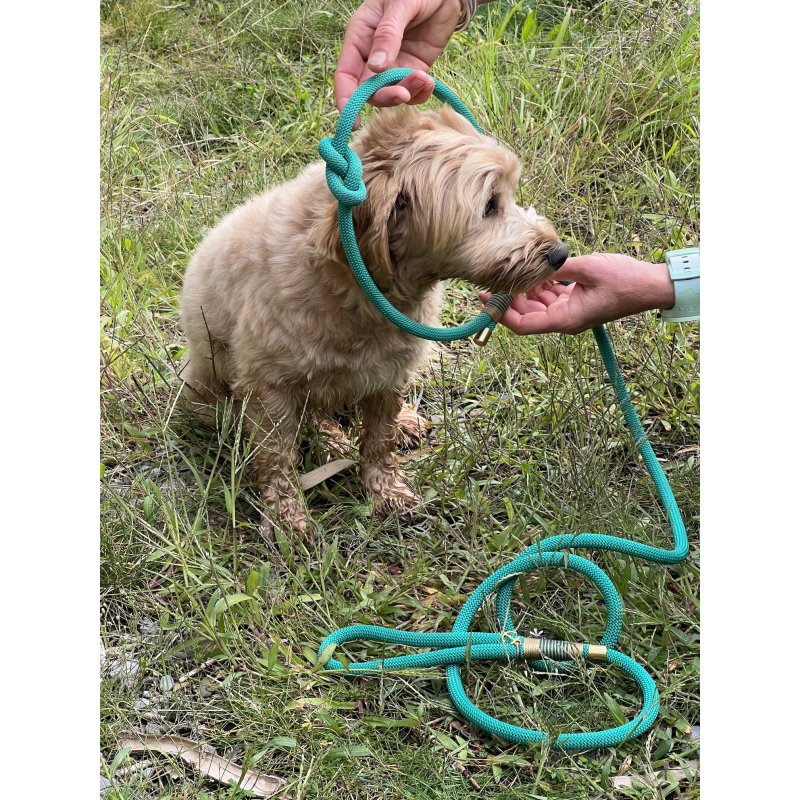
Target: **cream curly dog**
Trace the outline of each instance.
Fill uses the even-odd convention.
[[[298,431],[304,411],[335,439],[345,440],[329,416],[347,405],[359,404],[362,416],[360,447],[362,485],[379,503],[379,510],[408,512],[420,501],[403,476],[396,453],[398,425],[408,432],[424,430],[426,423],[402,402],[409,377],[425,358],[429,344],[399,330],[376,311],[353,277],[342,248],[337,223],[337,204],[326,186],[323,162],[316,162],[295,179],[255,197],[225,217],[202,241],[186,273],[181,304],[181,319],[189,344],[184,372],[184,397],[197,405],[232,396],[245,406],[245,419],[260,444],[255,460],[267,534],[277,522],[305,534],[308,523],[296,477],[300,456]],[[514,194],[520,171],[517,157],[491,137],[482,135],[448,106],[435,113],[406,107],[377,114],[352,144],[363,163],[367,200],[353,209],[355,230],[364,261],[389,302],[407,316],[428,326],[438,326],[443,279],[460,278],[495,292],[518,293],[549,279],[566,258],[566,251],[548,220],[515,204]]]

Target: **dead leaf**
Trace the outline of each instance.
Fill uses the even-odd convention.
[[[403,455],[398,458],[399,462],[403,464],[421,457],[435,451],[434,448],[429,446],[415,452],[409,453]]]
[[[300,481],[301,490],[305,491],[315,486],[334,475],[356,464],[356,461],[349,459],[339,459],[329,462],[301,476]]]
[[[658,783],[658,779],[652,779],[648,777],[639,775],[633,775],[629,776],[617,776],[613,778],[613,785],[615,788],[624,787],[634,788],[634,781],[637,786],[648,786],[654,783]],[[687,763],[687,769],[670,769],[664,778],[671,777],[678,781],[683,781],[697,774],[698,768],[698,760],[692,760]]]
[[[668,666],[668,672],[671,672],[681,666],[682,662],[679,660],[675,660],[671,662],[670,662]]]
[[[131,752],[156,751],[179,756],[185,762],[207,776],[225,785],[232,783],[260,798],[268,798],[274,796],[286,784],[285,780],[276,776],[266,775],[250,770],[244,772],[242,767],[213,753],[211,748],[182,737],[168,736],[144,735],[137,739],[125,738],[120,743],[121,749],[130,748]]]

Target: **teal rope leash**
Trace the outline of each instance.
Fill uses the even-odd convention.
[[[515,559],[482,582],[473,592],[458,615],[451,633],[414,633],[375,626],[359,625],[342,628],[326,638],[318,649],[320,658],[327,647],[357,640],[365,640],[423,648],[438,648],[428,652],[365,662],[350,663],[347,671],[340,661],[330,657],[324,669],[354,675],[367,671],[383,671],[446,666],[447,689],[455,706],[467,720],[484,730],[505,740],[527,745],[547,739],[546,733],[509,724],[488,715],[472,703],[465,693],[459,668],[469,660],[506,662],[525,659],[536,670],[563,672],[574,666],[574,659],[600,660],[617,667],[637,683],[643,698],[641,711],[628,723],[612,729],[585,733],[561,734],[553,744],[562,750],[583,750],[615,746],[628,739],[640,736],[654,724],[659,710],[659,696],[654,682],[644,668],[631,658],[614,649],[622,629],[622,604],[619,594],[607,574],[591,561],[566,551],[578,549],[606,550],[662,564],[677,564],[688,555],[688,540],[676,501],[633,407],[604,326],[592,329],[624,416],[667,515],[673,538],[673,550],[667,550],[608,535],[586,533],[551,537],[529,547]],[[519,635],[511,622],[510,603],[517,579],[543,566],[562,566],[585,575],[601,593],[606,606],[606,628],[598,646],[531,639]],[[469,632],[469,628],[481,605],[495,593],[495,617],[502,633]]]
[[[429,340],[448,342],[480,334],[484,330],[492,331],[513,300],[509,295],[494,295],[474,320],[453,328],[434,328],[423,325],[405,316],[389,303],[375,284],[364,263],[357,244],[353,225],[352,208],[366,200],[367,192],[362,179],[363,167],[359,158],[349,147],[349,140],[355,120],[368,99],[381,88],[398,83],[411,73],[411,69],[392,69],[374,76],[362,84],[351,97],[341,115],[333,138],[325,138],[320,142],[318,152],[326,164],[326,179],[328,187],[338,202],[338,222],[344,250],[354,275],[361,287],[380,313],[401,329],[417,337]],[[466,118],[481,133],[480,127],[468,109],[450,89],[435,79],[434,96],[451,106]],[[486,344],[488,334],[477,339],[479,344]]]
[[[577,660],[604,662],[616,666],[637,683],[643,698],[641,711],[627,724],[603,731],[559,735],[552,746],[566,751],[612,747],[644,733],[655,723],[659,708],[658,692],[650,675],[634,660],[614,649],[622,628],[622,602],[610,578],[594,562],[566,551],[591,548],[616,552],[662,564],[677,564],[688,555],[688,539],[675,499],[633,407],[603,325],[592,331],[627,425],[654,484],[671,527],[674,549],[666,550],[612,536],[587,533],[551,537],[533,545],[478,586],[462,608],[450,633],[416,633],[366,625],[346,626],[327,637],[320,646],[318,656],[322,664],[326,649],[360,639],[434,650],[429,652],[345,665],[329,656],[324,669],[354,675],[365,672],[446,666],[447,688],[457,709],[474,725],[505,740],[527,745],[549,739],[548,734],[505,723],[483,712],[466,697],[459,667],[469,661],[528,661],[534,669],[561,672],[574,668]],[[338,218],[344,249],[357,280],[378,310],[398,327],[418,337],[442,341],[465,338],[486,329],[492,331],[512,299],[500,294],[488,314],[485,310],[469,323],[448,330],[422,326],[394,309],[373,282],[360,255],[353,230],[352,209],[366,198],[361,162],[348,146],[350,131],[364,103],[379,88],[401,81],[411,70],[394,69],[371,78],[354,93],[341,116],[334,138],[322,140],[318,151],[327,164],[326,177],[330,189],[339,202]],[[599,645],[567,643],[519,636],[511,622],[510,603],[517,579],[542,566],[562,566],[585,575],[597,587],[606,605],[606,628]],[[469,627],[485,601],[495,595],[495,617],[502,633],[469,632]],[[434,96],[448,103],[480,129],[468,110],[452,92],[437,81]]]

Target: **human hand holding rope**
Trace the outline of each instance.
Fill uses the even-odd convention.
[[[567,259],[558,272],[558,281],[549,281],[523,295],[517,295],[499,322],[518,335],[553,333],[576,334],[605,323],[648,310],[672,308],[675,301],[675,291],[667,265],[642,262],[621,254],[594,254]],[[492,295],[488,292],[480,292],[479,297],[484,304]],[[562,280],[574,281],[570,286],[561,285]]]
[[[373,75],[395,66],[416,70],[397,85],[383,88],[368,101],[378,107],[394,106],[403,103],[411,105],[424,103],[430,99],[434,89],[434,80],[426,74],[446,46],[459,23],[463,7],[461,0],[365,0],[353,15],[348,24],[334,79],[334,89],[337,107],[340,113],[356,88]],[[479,0],[481,4],[492,0]]]

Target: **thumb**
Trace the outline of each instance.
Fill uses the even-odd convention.
[[[570,281],[590,286],[596,283],[598,271],[601,267],[595,255],[585,255],[581,256],[568,258],[553,277],[553,280],[560,281]]]
[[[409,22],[417,12],[417,3],[394,3],[390,0],[387,4],[382,19],[376,27],[370,54],[367,65],[372,72],[382,72],[391,66],[397,59],[405,30]]]

